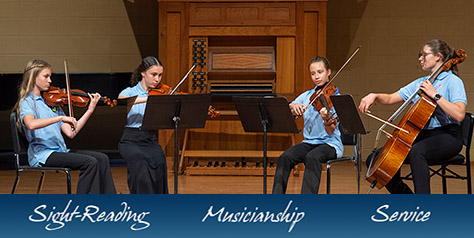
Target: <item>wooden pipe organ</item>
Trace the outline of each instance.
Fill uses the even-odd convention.
[[[164,65],[164,82],[169,85],[176,85],[192,64],[198,65],[181,89],[190,93],[210,93],[212,97],[212,105],[221,112],[221,118],[208,120],[205,128],[188,130],[180,137],[184,139],[181,146],[182,166],[186,168],[187,174],[199,174],[200,169],[207,174],[261,174],[262,135],[257,133],[245,133],[231,100],[231,96],[243,95],[272,96],[285,96],[290,102],[303,91],[313,87],[307,67],[309,60],[318,55],[325,56],[326,46],[326,0],[261,1],[249,1],[159,0],[159,57]],[[269,134],[268,146],[270,162],[276,165],[276,159],[280,153],[301,140],[292,141],[290,135]],[[162,131],[160,135],[160,142],[168,157],[173,157],[172,132]],[[302,121],[298,125],[302,129]],[[269,174],[273,173],[270,166]]]

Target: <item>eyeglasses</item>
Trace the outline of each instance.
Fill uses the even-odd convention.
[[[425,52],[421,52],[418,54],[418,58],[423,57],[424,58],[428,55],[432,54],[436,54],[432,52],[427,52],[429,53]]]

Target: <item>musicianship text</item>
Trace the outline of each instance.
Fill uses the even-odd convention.
[[[279,223],[283,222],[290,223],[290,226],[288,232],[292,231],[295,225],[303,219],[305,215],[305,212],[297,212],[299,207],[294,207],[294,212],[289,212],[291,205],[293,201],[291,199],[288,204],[284,210],[276,213],[269,211],[258,211],[259,207],[255,207],[254,211],[249,211],[247,207],[243,207],[243,211],[233,212],[226,211],[225,206],[216,211],[213,211],[214,207],[210,206],[206,214],[202,220],[204,222],[211,217],[217,217],[217,221],[223,223],[227,222],[232,223],[264,223],[266,222]]]

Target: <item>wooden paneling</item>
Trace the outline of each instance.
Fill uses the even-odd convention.
[[[300,93],[314,87],[314,85],[311,81],[308,69],[308,64],[311,59],[316,56],[326,56],[326,2],[302,2],[297,4],[297,25],[298,25],[296,37],[296,63],[295,68],[297,69],[295,73],[297,78],[294,80],[300,82],[296,84],[296,92]]]
[[[218,25],[231,26],[240,25],[238,26],[255,25],[267,25],[271,26],[278,25],[295,25],[295,3],[255,3],[250,1],[246,4],[234,3],[190,3],[190,15],[189,26],[213,26]]]
[[[166,57],[165,72],[165,76],[164,80],[166,84],[173,86],[180,81],[176,80],[179,78],[180,72],[176,70],[172,70],[172,68],[166,65],[180,65],[181,59],[179,52],[180,52],[181,39],[180,35],[181,17],[181,13],[167,13],[167,32],[168,36],[166,39],[168,48],[162,49],[166,51]]]
[[[209,47],[209,72],[217,71],[248,71],[246,72],[262,71],[275,72],[275,66],[274,47]]]
[[[250,26],[246,27],[190,27],[189,31],[189,35],[192,36],[204,35],[211,36],[257,36],[255,35],[262,36],[294,36],[296,32],[296,26],[276,26],[272,27]]]
[[[277,37],[277,67],[276,90],[277,94],[289,94],[294,93],[295,89],[294,84],[295,86],[295,37]]]

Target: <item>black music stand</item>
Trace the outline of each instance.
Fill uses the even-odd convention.
[[[245,131],[248,132],[263,132],[263,167],[264,171],[263,178],[263,194],[267,194],[267,133],[298,133],[298,131],[294,117],[291,113],[288,102],[286,98],[280,97],[233,97],[233,101],[238,112],[240,120]]]
[[[342,126],[341,128],[345,134],[357,135],[357,158],[358,180],[358,193],[360,190],[360,184],[361,162],[361,134],[368,134],[364,126],[360,117],[357,109],[354,103],[352,95],[338,95],[334,96],[330,96],[331,101],[336,111],[339,120]]]
[[[178,195],[178,128],[204,128],[207,116],[208,109],[211,101],[211,95],[207,94],[196,94],[192,95],[157,95],[149,96],[147,100],[147,104],[144,115],[142,125],[142,130],[174,129],[175,131],[174,171],[174,193]]]
[[[128,115],[137,97],[138,96],[131,96],[133,97],[129,97],[121,99],[117,99],[117,105],[120,106],[126,106],[126,114]]]
[[[337,95],[335,96],[330,96],[331,101],[335,109],[338,116],[339,120],[343,127],[345,133],[348,134],[367,134],[367,133],[354,103],[352,95]]]

